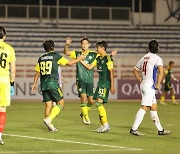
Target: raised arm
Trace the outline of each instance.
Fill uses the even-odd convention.
[[[69,45],[70,45],[72,41],[73,40],[69,37],[66,38],[66,43],[64,49],[64,54],[68,56],[70,56],[71,51],[70,53],[69,49]]]

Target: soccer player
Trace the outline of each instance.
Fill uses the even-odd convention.
[[[142,99],[141,102],[141,106],[139,110],[136,115],[134,123],[130,131],[131,134],[139,136],[145,134],[139,133],[138,128],[142,121],[144,116],[146,113],[149,108],[150,110],[150,116],[156,127],[158,131],[158,135],[166,135],[171,133],[171,131],[166,130],[165,131],[161,125],[157,112],[157,104],[155,94],[155,90],[158,90],[160,86],[161,82],[163,78],[163,64],[162,60],[156,53],[158,52],[159,46],[158,42],[155,40],[153,40],[148,43],[149,52],[144,56],[143,56],[133,69],[133,72],[136,78],[140,83],[140,87]],[[157,80],[156,78],[157,75]]]
[[[0,27],[0,145],[3,145],[4,143],[2,139],[2,136],[4,129],[6,121],[6,107],[9,106],[10,106],[10,96],[14,95],[14,85],[16,69],[15,62],[16,58],[14,49],[8,44],[4,42],[6,38],[6,31],[4,27]]]
[[[94,79],[94,68],[93,68],[89,70],[87,69],[80,63],[80,62],[76,64],[76,81],[78,92],[81,102],[81,113],[80,115],[82,119],[83,123],[90,125],[90,120],[88,114],[89,110],[90,110],[92,105],[94,101],[93,99]],[[64,53],[74,59],[75,59],[82,53],[86,55],[86,57],[85,61],[86,61],[90,64],[94,61],[97,56],[97,53],[94,51],[89,50],[90,44],[90,42],[88,38],[86,37],[82,38],[81,41],[81,46],[82,50],[70,51],[69,50],[69,46],[72,42],[72,40],[69,36],[68,38],[67,36],[66,43],[64,50]],[[112,57],[113,56],[118,52],[115,50],[113,50],[111,53]]]
[[[169,90],[171,94],[172,104],[178,104],[180,103],[176,102],[174,91],[174,89],[172,85],[171,84],[171,79],[172,79],[177,82],[179,82],[175,77],[173,74],[172,68],[174,67],[174,63],[175,62],[171,61],[169,63],[169,67],[168,65],[167,69],[164,70],[164,79],[165,81],[164,86],[164,90],[162,96],[161,94],[160,104],[165,105],[167,105],[167,103],[165,103],[165,97],[168,92]]]
[[[110,130],[110,127],[108,123],[106,111],[103,104],[106,103],[107,103],[109,94],[109,89],[112,94],[116,93],[115,92],[114,82],[113,69],[113,61],[111,57],[111,56],[106,53],[107,43],[104,41],[99,41],[101,42],[97,42],[96,45],[97,51],[99,55],[93,62],[89,64],[89,62],[85,60],[80,62],[88,69],[91,70],[95,66],[97,67],[97,71],[99,74],[99,78],[97,86],[93,99],[96,100],[96,105],[98,109],[99,113],[100,123],[101,123],[101,127],[96,130],[98,133],[102,133],[106,132]]]
[[[35,90],[37,86],[37,82],[40,76],[40,78],[42,95],[43,95],[43,99],[46,104],[46,106],[52,106],[52,101],[57,103],[57,105],[53,107],[54,108],[48,107],[49,111],[46,111],[45,115],[47,116],[44,120],[44,122],[50,131],[54,132],[58,130],[53,126],[52,121],[60,112],[64,107],[64,101],[62,91],[59,86],[58,79],[58,66],[61,65],[72,65],[76,63],[85,58],[85,56],[83,55],[79,55],[79,56],[76,60],[70,61],[63,57],[59,54],[55,52],[54,51],[55,46],[53,41],[51,40],[46,40],[43,44],[44,49],[46,53],[39,57],[38,62],[35,69],[36,73],[35,72],[34,80],[32,88],[32,91],[36,91]]]

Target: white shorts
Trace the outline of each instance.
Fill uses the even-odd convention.
[[[140,87],[142,99],[141,101],[141,105],[146,106],[152,106],[152,104],[156,104],[157,103],[155,95],[155,89],[154,89],[151,87],[142,86]]]
[[[0,77],[0,106],[1,106],[5,107],[10,106],[10,82],[9,77]]]

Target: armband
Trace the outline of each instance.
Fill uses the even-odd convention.
[[[10,81],[10,85],[13,86],[14,86],[14,81]]]

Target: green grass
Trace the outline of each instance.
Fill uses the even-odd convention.
[[[105,105],[107,112],[109,123],[111,127],[111,132],[99,134],[92,131],[100,127],[97,108],[96,108],[95,104],[90,112],[91,125],[85,125],[82,123],[79,115],[80,111],[80,102],[70,102],[66,101],[65,108],[54,121],[54,125],[59,129],[59,132],[53,133],[48,132],[47,128],[43,123],[44,104],[40,102],[27,103],[17,102],[12,103],[10,107],[7,108],[7,121],[3,137],[5,144],[0,147],[0,153],[46,153],[50,154],[57,153],[107,153],[111,154],[114,153],[122,153],[126,154],[130,153],[145,154],[164,154],[168,153],[179,154],[180,152],[180,105],[159,106],[158,111],[161,123],[165,129],[172,130],[172,134],[165,136],[158,136],[157,131],[153,123],[149,117],[149,111],[146,115],[138,130],[147,135],[138,137],[129,134],[129,130],[134,122],[135,115],[140,106],[140,102],[110,102]],[[19,135],[17,136],[9,136],[11,135]],[[104,147],[103,145],[109,145]],[[36,138],[29,138],[34,137]],[[141,149],[143,150],[136,150]]]

